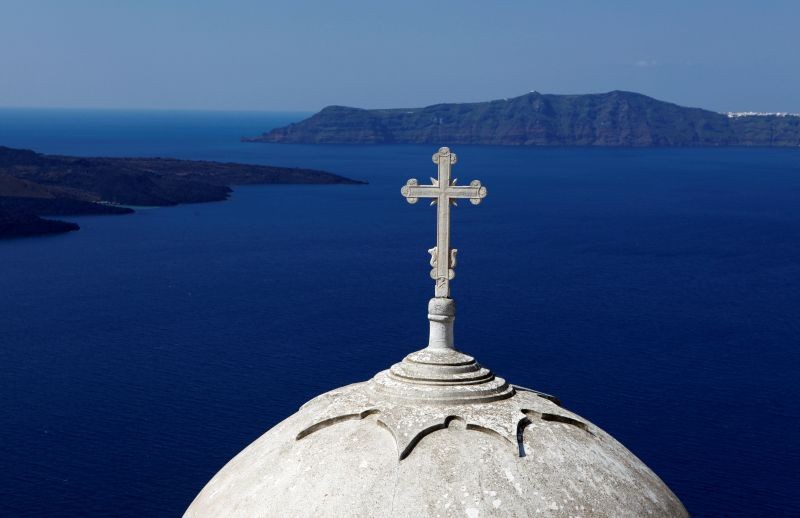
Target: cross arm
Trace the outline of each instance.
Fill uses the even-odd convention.
[[[482,186],[479,180],[473,180],[469,186],[450,186],[447,190],[447,195],[449,198],[470,199],[470,202],[476,205],[480,203],[481,200],[487,196],[487,191],[486,187]]]
[[[401,189],[401,194],[407,199],[408,203],[412,204],[417,202],[419,198],[436,198],[440,195],[441,190],[438,186],[432,185],[418,185],[418,181],[415,179],[410,179]]]
[[[486,187],[482,186],[480,180],[473,180],[469,186],[460,186],[452,185],[444,189],[444,193],[448,198],[463,199],[470,199],[471,203],[478,205],[482,199],[486,197],[487,193]],[[419,198],[437,198],[443,194],[443,190],[441,186],[437,185],[418,185],[417,179],[411,179],[401,188],[401,194],[406,198],[409,203],[416,203]]]

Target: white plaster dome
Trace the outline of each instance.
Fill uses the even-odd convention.
[[[464,354],[448,347],[436,347],[432,320],[432,344],[366,382],[351,385],[320,395],[256,440],[220,470],[194,500],[184,516],[191,517],[309,517],[536,516],[668,517],[688,515],[679,500],[648,467],[602,429],[560,406],[551,396],[507,384]]]

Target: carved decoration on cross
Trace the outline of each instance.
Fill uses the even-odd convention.
[[[431,205],[437,205],[437,237],[436,246],[429,250],[431,257],[431,277],[436,281],[435,288],[435,297],[450,298],[450,293],[449,281],[453,279],[455,274],[456,258],[457,249],[450,249],[450,205],[457,206],[456,199],[469,199],[472,204],[477,205],[487,194],[487,190],[478,180],[474,180],[467,186],[456,186],[457,179],[451,179],[451,167],[457,162],[457,156],[446,147],[442,147],[432,157],[433,162],[438,165],[438,178],[431,178],[432,185],[419,185],[417,179],[411,179],[401,188],[401,193],[409,203],[414,204],[421,198],[433,198]]]

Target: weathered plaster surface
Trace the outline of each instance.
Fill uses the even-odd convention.
[[[310,401],[296,413],[269,431],[231,460],[207,485],[185,513],[187,517],[233,516],[252,517],[312,516],[317,517],[524,516],[687,516],[686,511],[665,484],[628,450],[601,429],[538,394],[517,389],[512,397],[487,403],[456,405],[420,405],[388,401],[374,392],[375,379],[328,392]]]

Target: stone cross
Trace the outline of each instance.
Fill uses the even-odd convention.
[[[429,250],[431,257],[431,277],[436,281],[435,290],[435,298],[449,298],[450,294],[449,281],[455,277],[454,269],[456,265],[456,249],[450,249],[450,205],[456,205],[456,199],[469,199],[471,203],[477,205],[487,195],[487,191],[478,180],[473,180],[469,186],[456,186],[457,179],[451,179],[451,166],[455,164],[457,160],[456,154],[450,152],[449,148],[443,146],[432,158],[433,162],[438,164],[438,179],[431,178],[432,185],[418,185],[417,179],[411,179],[401,188],[401,194],[412,204],[417,202],[419,198],[433,198],[431,205],[437,205],[437,239],[436,246]]]

